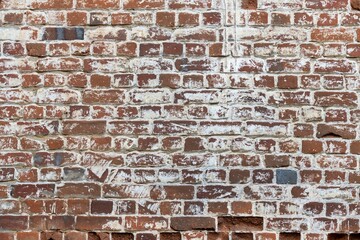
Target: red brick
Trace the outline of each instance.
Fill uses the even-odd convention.
[[[344,9],[347,7],[348,1],[344,0],[341,0],[334,2],[330,0],[325,0],[324,2],[320,2],[316,0],[307,0],[305,1],[305,5],[307,8],[314,9],[320,9],[324,10],[328,9],[328,10],[332,9],[334,10],[339,9]]]
[[[160,187],[156,187],[152,188],[150,194],[153,199],[172,199],[170,200],[179,199],[193,199],[194,197],[194,187],[192,186],[158,186]]]
[[[105,132],[106,122],[104,121],[66,121],[68,122],[64,122],[63,130],[63,134],[67,135],[71,134],[72,135],[91,134],[100,134]]]
[[[174,27],[175,25],[175,12],[157,12],[156,15],[156,21],[157,25],[164,27]]]
[[[32,1],[31,4],[32,9],[69,9],[73,7],[73,0],[56,1],[48,0],[43,1],[41,0],[34,0],[36,1]]]
[[[75,226],[75,229],[84,231],[85,230],[91,231],[98,230],[118,231],[122,229],[123,227],[123,223],[121,218],[117,217],[104,217],[84,216],[79,216],[77,219]]]
[[[230,217],[224,216],[226,217],[219,217],[218,220],[218,229],[221,231],[259,231],[263,230],[263,218],[259,217],[234,217],[228,216]]]
[[[203,1],[199,0],[189,1],[180,2],[175,0],[170,0],[169,3],[169,7],[172,9],[180,9],[184,8],[189,9],[195,9],[200,8],[198,9],[205,8],[210,8],[211,6],[211,2],[209,1]]]
[[[220,24],[222,19],[221,18],[221,13],[219,12],[207,12],[203,13],[203,24],[206,25],[218,25]]]
[[[93,198],[101,196],[100,191],[100,186],[94,183],[66,183],[62,185],[64,186],[58,186],[57,191],[58,189],[58,196],[61,197],[69,197],[67,198],[74,197],[78,197],[82,198],[93,197]]]
[[[125,217],[125,223],[126,229],[138,230],[143,231],[150,230],[167,230],[169,226],[168,219],[163,217],[139,217],[127,216],[129,217]]]
[[[339,41],[348,42],[352,42],[354,38],[354,33],[344,28],[332,28],[330,32],[329,29],[316,29],[312,30],[311,35],[311,39],[314,41],[320,42]]]
[[[28,219],[26,216],[8,216],[4,215],[0,217],[1,229],[1,230],[14,231],[24,230],[27,229]]]
[[[358,0],[351,0],[350,3],[352,8],[358,10],[360,9],[360,4]]]
[[[279,13],[272,13],[271,15],[272,21],[272,25],[290,25],[290,16],[289,14]]]
[[[38,240],[39,238],[39,233],[37,232],[18,232],[16,235],[18,239],[23,239],[34,240]]]
[[[165,56],[166,55],[172,55],[181,56],[183,53],[183,45],[179,43],[163,43],[163,48]]]
[[[355,67],[354,62],[349,61],[345,60],[319,60],[315,65],[315,72],[318,73],[331,73],[335,72],[346,73],[352,73],[355,71]]]
[[[195,13],[180,12],[178,16],[179,26],[188,26],[186,25],[193,26],[198,26],[199,24],[199,14]]]
[[[267,25],[268,23],[268,13],[266,12],[261,11],[257,11],[255,12],[251,12],[249,18],[249,25]]]
[[[315,98],[315,105],[322,106],[357,106],[357,96],[355,93],[351,92],[316,92],[314,96]]]
[[[165,1],[163,0],[156,0],[152,1],[150,0],[140,1],[142,2],[135,0],[125,0],[124,3],[124,9],[159,9],[164,7],[165,5]]]
[[[131,17],[130,13],[114,13],[111,15],[112,25],[128,25],[132,23],[132,15]]]
[[[120,7],[119,3],[120,4],[118,0],[80,0],[78,1],[77,2],[77,8],[84,8],[89,9],[93,8],[98,9],[113,9],[118,8]]]
[[[304,140],[302,143],[302,152],[308,154],[313,154],[322,152],[323,148],[322,147],[322,142],[314,140]]]
[[[87,14],[86,12],[78,11],[74,11],[72,12],[68,12],[67,15],[67,22],[69,26],[75,26],[86,25],[87,21]]]
[[[258,0],[246,0],[242,1],[242,9],[252,10],[257,9],[258,4],[257,1]]]
[[[91,203],[91,213],[96,214],[108,214],[112,213],[113,207],[113,202],[111,201],[97,200],[93,200]]]

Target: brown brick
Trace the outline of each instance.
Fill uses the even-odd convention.
[[[221,231],[259,231],[263,230],[263,218],[259,217],[235,217],[230,216],[226,217],[219,217],[218,220],[218,229]]]
[[[200,230],[215,230],[215,219],[210,217],[172,217],[171,220],[171,228],[174,230],[179,231]]]

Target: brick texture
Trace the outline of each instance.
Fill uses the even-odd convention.
[[[0,240],[11,240],[254,240],[313,240],[360,239],[359,213],[360,95],[359,61],[360,55],[360,0],[53,0],[0,0]]]

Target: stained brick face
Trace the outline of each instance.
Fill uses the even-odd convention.
[[[359,215],[360,211],[358,186],[360,182],[359,165],[360,80],[359,75],[360,39],[360,0],[75,0],[0,0],[0,240],[210,240],[311,240],[360,239]]]

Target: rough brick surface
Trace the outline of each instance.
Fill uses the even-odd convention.
[[[360,138],[360,80],[359,76],[360,40],[360,0],[0,0],[0,240],[96,240],[100,239],[119,240],[313,240],[360,239],[359,171]]]

